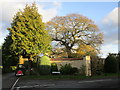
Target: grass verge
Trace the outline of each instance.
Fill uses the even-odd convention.
[[[25,76],[21,78],[24,79],[41,79],[54,80],[70,80],[75,79],[73,80],[77,80],[81,79],[79,80],[86,79],[96,79],[105,78],[114,77],[118,77],[118,73],[105,73],[107,74],[93,76],[91,77],[83,75],[37,75]]]

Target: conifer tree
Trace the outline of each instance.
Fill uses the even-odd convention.
[[[45,30],[45,25],[42,21],[42,17],[38,12],[38,8],[37,8],[35,3],[34,3],[30,6],[31,5],[26,5],[26,7],[22,10],[21,10],[18,12],[16,14],[13,19],[12,23],[11,24],[11,28],[8,28],[8,29],[10,32],[11,37],[13,41],[12,46],[11,44],[11,49],[16,55],[20,55],[23,51],[24,50],[26,51],[27,55],[30,55],[35,56],[40,54],[41,53],[45,53],[49,51],[50,51],[51,45],[50,46],[51,41],[51,37],[49,35],[47,30]]]
[[[16,65],[18,62],[18,56],[13,53],[14,52],[10,50],[12,42],[11,35],[9,35],[6,37],[1,49],[2,49],[2,62],[3,70],[2,71],[3,73],[11,71],[10,66],[16,66]]]

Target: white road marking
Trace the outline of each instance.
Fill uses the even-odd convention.
[[[19,80],[19,77],[13,85],[11,89],[12,90],[13,90],[15,86]]]
[[[26,88],[39,87],[45,87],[54,86],[56,84],[46,84],[42,85],[38,85],[26,86],[22,86],[19,88]],[[16,88],[17,88],[17,87],[16,86]]]
[[[113,79],[104,79],[102,80],[98,80],[86,81],[80,81],[77,83],[84,83],[89,82],[87,83],[92,82],[96,82],[107,81],[111,81]]]
[[[16,90],[19,90],[20,88],[21,87],[17,87]]]

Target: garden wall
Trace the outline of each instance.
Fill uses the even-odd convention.
[[[72,66],[73,67],[77,67],[79,70],[81,66],[84,65],[85,65],[85,60],[82,58],[51,58],[50,62],[53,63],[53,62],[57,63],[58,68],[59,70],[61,66],[59,65],[62,64],[62,65],[69,64],[69,62]]]

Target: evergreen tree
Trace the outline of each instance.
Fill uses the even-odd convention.
[[[49,35],[47,30],[45,30],[45,25],[42,21],[42,17],[38,12],[38,10],[35,3],[34,2],[31,6],[27,5],[26,6],[23,10],[21,10],[15,15],[11,24],[11,28],[8,28],[8,29],[10,32],[11,37],[13,41],[11,45],[11,50],[14,51],[15,55],[20,55],[23,51],[24,50],[26,51],[27,55],[30,55],[35,56],[41,54],[39,53],[44,53],[50,51],[51,45],[50,46],[51,41],[51,37]]]
[[[115,57],[111,55],[109,55],[105,60],[105,62],[104,69],[106,73],[116,73],[117,71],[117,61],[116,57]]]
[[[12,44],[12,40],[10,35],[8,35],[5,40],[5,41],[2,46],[2,56],[1,54],[2,58],[2,64],[4,69],[3,70],[3,74],[5,72],[9,72],[10,70],[10,66],[16,66],[16,65],[18,62],[18,56],[13,53],[14,52],[10,50],[11,44]]]

